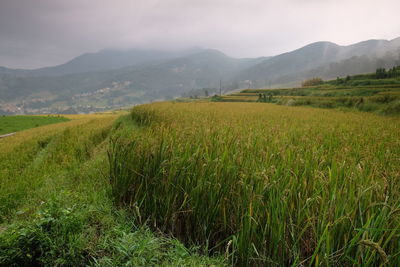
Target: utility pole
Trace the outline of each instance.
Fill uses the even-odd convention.
[[[220,97],[222,94],[222,81],[220,78]]]

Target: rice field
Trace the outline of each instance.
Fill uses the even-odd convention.
[[[235,103],[197,101],[188,103],[162,102],[133,107],[130,113],[79,115],[65,115],[69,121],[24,130],[0,140],[0,266],[14,264],[119,266],[123,265],[210,266],[381,266],[399,266],[400,260],[400,118],[356,111],[280,105],[269,103]],[[246,93],[246,97],[253,98],[255,93]]]
[[[177,238],[188,245],[198,245],[211,255],[215,253],[224,256],[228,264],[244,266],[378,266],[382,265],[395,266],[400,265],[400,118],[379,116],[371,113],[302,107],[283,106],[265,103],[177,103],[163,102],[134,107],[131,113],[119,127],[119,132],[111,141],[108,153],[109,177],[114,203],[131,211],[138,221]],[[123,131],[130,122],[138,126],[134,131]]]
[[[357,86],[348,86],[328,84],[333,81],[329,81],[324,84],[315,86],[296,88],[266,89],[246,89],[238,93],[220,96],[212,101],[227,102],[260,102],[275,103],[280,105],[297,106],[309,106],[323,108],[329,108],[350,109],[373,113],[381,115],[395,116],[400,115],[400,85],[395,81],[391,84],[384,84]]]
[[[39,192],[45,189],[45,185],[51,184],[58,176],[62,176],[65,171],[63,167],[79,166],[78,162],[89,156],[89,151],[105,138],[107,132],[111,127],[118,116],[111,114],[109,115],[68,115],[69,121],[60,123],[47,125],[18,132],[12,136],[0,139],[0,223],[8,220],[15,210],[28,203],[36,203]]]
[[[0,135],[19,131],[44,125],[68,121],[68,119],[64,117],[58,115],[52,116],[22,116],[0,116]]]
[[[63,115],[63,117],[53,123],[45,125],[40,125],[40,127],[36,127],[17,132],[15,135],[2,139],[0,139],[0,155],[10,153],[17,147],[24,144],[28,144],[30,142],[38,142],[38,140],[49,138],[54,135],[59,133],[69,128],[73,128],[87,123],[93,121],[97,121],[99,126],[106,123],[107,119],[112,122],[121,114],[105,113],[96,113],[98,114],[74,115]],[[15,127],[19,124],[19,120],[11,120],[10,123],[11,127]],[[26,116],[29,120],[29,118],[34,121],[36,116]],[[9,117],[14,118],[18,116],[16,116]]]
[[[127,112],[110,113],[83,115],[66,115],[70,121],[38,127],[18,132],[14,135],[0,140],[0,266],[225,266],[222,258],[213,258],[198,254],[196,248],[186,248],[175,239],[152,232],[146,226],[142,226],[124,210],[115,206],[110,196],[110,187],[108,176],[107,152],[110,138],[120,130],[120,116]],[[135,130],[133,125],[129,131]]]

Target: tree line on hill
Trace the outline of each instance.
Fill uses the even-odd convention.
[[[314,77],[306,80],[302,82],[302,87],[315,86],[320,85],[324,83],[338,85],[348,84],[351,80],[363,80],[363,84],[351,84],[354,85],[369,85],[372,83],[369,80],[395,79],[400,77],[400,66],[396,66],[386,70],[386,68],[377,68],[374,73],[355,75],[352,76],[348,75],[344,78],[337,77],[336,80],[327,81],[323,81],[323,79],[319,77]]]
[[[379,68],[376,70],[375,77],[377,79],[395,78],[400,77],[400,66],[396,66],[398,67],[394,67],[388,70],[387,70],[384,68]]]

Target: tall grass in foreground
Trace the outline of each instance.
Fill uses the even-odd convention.
[[[400,263],[400,120],[395,118],[383,118],[371,114],[353,113],[297,107],[287,107],[265,104],[233,103],[157,103],[135,107],[132,111],[131,119],[141,126],[136,132],[112,140],[109,152],[110,180],[116,202],[130,207],[138,217],[156,229],[172,234],[189,244],[200,244],[210,252],[218,251],[224,253],[233,265],[356,265],[373,266],[387,263],[394,266]]]
[[[104,174],[108,173],[107,154],[108,139],[120,123],[113,126],[118,115],[104,114],[92,114],[90,115],[68,115],[73,121],[22,131],[11,137],[0,140],[0,266],[225,266],[223,259],[205,257],[198,254],[196,248],[186,248],[177,240],[154,234],[146,227],[139,227],[123,209],[116,209],[110,199],[108,177]]]

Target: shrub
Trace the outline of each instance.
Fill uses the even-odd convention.
[[[222,97],[217,95],[215,95],[211,97],[211,101],[213,102],[217,102],[222,101]]]
[[[396,101],[396,102],[391,103],[388,105],[382,110],[383,114],[388,115],[400,114],[400,101]]]
[[[85,252],[86,238],[84,232],[84,217],[73,207],[61,207],[57,201],[52,201],[42,206],[38,212],[34,214],[34,219],[25,222],[12,225],[0,234],[0,266],[7,266],[14,265],[21,266],[54,265],[74,266],[84,265],[86,261]]]
[[[303,80],[302,87],[313,86],[319,85],[323,83],[323,80],[321,78],[317,77],[314,77],[316,78],[312,78],[304,81]]]
[[[296,106],[297,105],[296,100],[292,99],[291,99],[286,102],[286,106]]]

